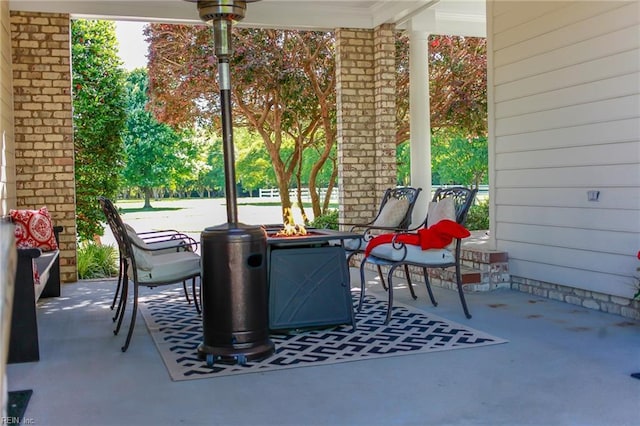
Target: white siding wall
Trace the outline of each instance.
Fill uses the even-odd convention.
[[[8,209],[16,206],[15,161],[13,123],[13,109],[11,51],[11,39],[9,11],[8,2],[1,0],[0,5],[0,215],[8,214]]]
[[[582,1],[554,2],[518,2],[495,1],[488,6],[489,59],[492,75],[489,81],[491,120],[492,184],[492,229],[497,248],[509,252],[511,275],[629,298],[634,293],[633,277],[640,263],[635,256],[640,248],[640,2]],[[600,190],[600,201],[591,203],[587,200],[587,190]]]

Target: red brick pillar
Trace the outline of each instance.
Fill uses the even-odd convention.
[[[61,236],[61,281],[66,282],[77,281],[76,254],[75,190],[71,83],[70,50],[70,17],[66,14],[11,12],[12,61],[13,79],[17,208],[37,209],[46,205],[51,214],[54,224],[63,226],[64,230]]]

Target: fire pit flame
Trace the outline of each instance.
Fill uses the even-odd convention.
[[[284,220],[285,218],[283,229],[282,229],[274,234],[275,237],[282,237],[303,236],[307,235],[307,231],[304,225],[295,224],[292,213],[290,208],[286,208],[284,214]]]

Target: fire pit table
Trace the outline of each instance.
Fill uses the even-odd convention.
[[[345,251],[341,244],[334,244],[345,239],[359,238],[360,234],[324,229],[307,228],[307,235],[275,236],[280,228],[274,225],[266,225],[267,239],[267,265],[269,289],[269,329],[275,332],[299,329],[349,324],[355,329],[355,319],[350,287],[350,278]]]

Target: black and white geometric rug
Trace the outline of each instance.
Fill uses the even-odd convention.
[[[192,304],[187,306],[182,289],[167,289],[141,300],[140,309],[147,325],[172,379],[176,381],[203,378],[210,378],[230,375],[336,363],[402,355],[478,347],[504,343],[508,341],[477,330],[395,302],[390,323],[384,326],[387,302],[367,294],[362,311],[356,314],[357,327],[355,331],[348,325],[319,330],[309,330],[285,335],[275,334],[270,337],[276,347],[276,353],[264,360],[249,362],[245,365],[216,363],[211,367],[198,358],[196,349],[203,339],[201,319]],[[358,299],[359,294],[354,292],[354,302]]]

